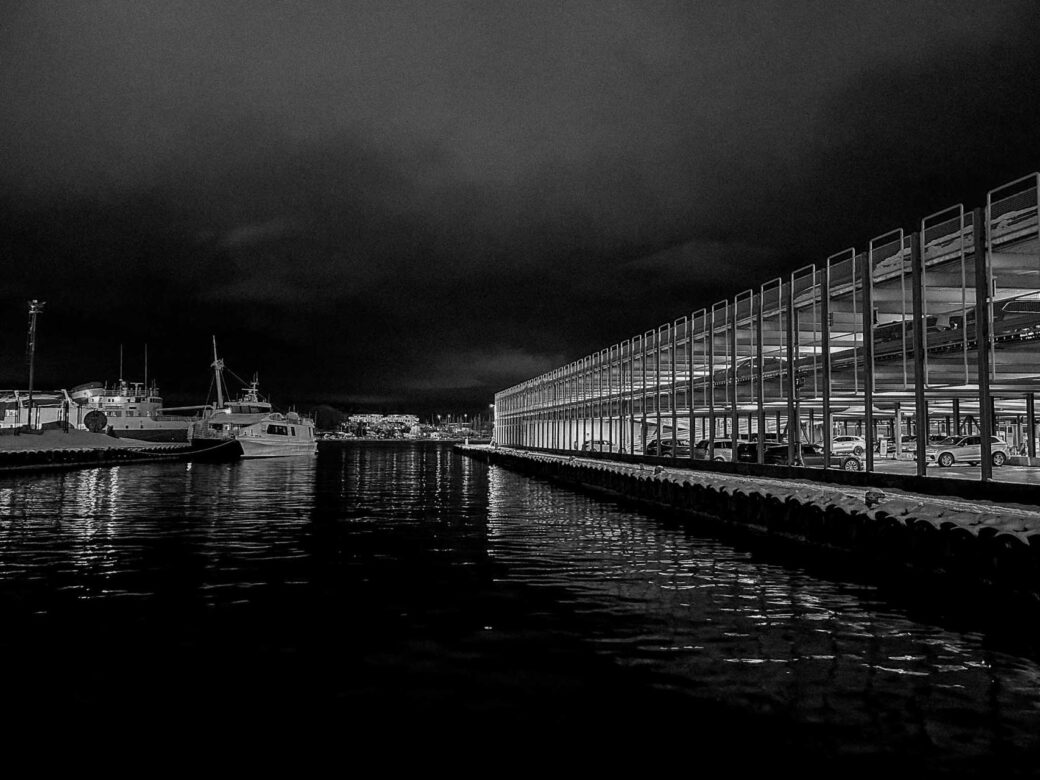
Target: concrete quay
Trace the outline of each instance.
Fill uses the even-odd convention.
[[[984,604],[1040,611],[1040,506],[987,500],[972,500],[858,485],[827,484],[807,479],[780,478],[536,452],[499,447],[456,445],[455,450],[473,458],[645,508],[676,515],[689,527],[705,531],[727,530],[777,547],[819,553],[832,560],[854,560],[873,576],[893,575],[939,593],[945,585]]]
[[[204,455],[187,443],[153,443],[76,430],[45,430],[37,432],[0,435],[0,473],[20,472],[113,465],[125,463],[197,459]]]

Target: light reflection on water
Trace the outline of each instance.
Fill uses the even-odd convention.
[[[303,551],[292,537],[309,521],[314,503],[315,458],[287,458],[226,465],[146,464],[69,471],[25,478],[0,492],[0,561],[4,579],[19,577],[44,583],[61,591],[75,591],[79,597],[149,596],[146,560],[160,547],[174,539],[180,555],[162,565],[199,559],[219,583],[200,582],[201,588],[248,587],[257,583],[226,576],[245,568],[240,562],[299,557]]]
[[[829,751],[854,755],[911,750],[954,766],[959,759],[1035,752],[1040,734],[1040,668],[1035,661],[995,651],[977,634],[958,633],[912,619],[869,587],[829,580],[573,492],[461,457],[442,445],[347,446],[322,449],[320,456],[217,465],[147,464],[6,478],[0,482],[0,616],[18,627],[0,636],[0,661],[54,673],[68,653],[89,655],[95,679],[86,684],[71,670],[54,677],[56,691],[86,686],[88,702],[137,685],[134,675],[154,674],[151,666],[119,675],[138,658],[155,656],[182,670],[169,681],[166,697],[253,696],[257,673],[266,681],[258,708],[277,700],[291,709],[322,695],[336,702],[347,696],[376,708],[392,688],[398,707],[503,714],[529,708],[533,718],[545,718],[540,701],[566,681],[575,691],[610,690],[632,671],[653,673],[647,683],[685,701],[715,703],[752,717],[764,713],[807,728],[823,726]],[[90,644],[59,645],[83,626],[102,628]]]
[[[874,591],[851,583],[822,582],[795,568],[764,562],[724,544],[693,536],[641,516],[493,467],[489,479],[489,549],[514,577],[533,587],[559,589],[568,594],[574,612],[588,616],[586,636],[602,653],[622,665],[650,667],[667,675],[668,685],[697,697],[724,701],[744,708],[780,713],[804,723],[827,724],[837,730],[834,749],[852,753],[919,742],[946,754],[949,761],[1012,750],[1036,750],[1040,736],[1040,667],[1036,662],[988,650],[979,635],[953,633],[915,622],[878,600]]]

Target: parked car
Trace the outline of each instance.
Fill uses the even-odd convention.
[[[906,435],[902,435],[900,438],[900,447],[902,452],[915,452],[917,447],[917,440],[916,436]]]
[[[881,453],[882,442],[884,443],[885,453],[891,455],[897,451],[895,441],[891,437],[881,436],[875,440],[873,448],[875,453]],[[907,435],[900,436],[899,451],[908,453],[912,453],[916,451],[917,441],[915,436]]]
[[[594,439],[584,441],[581,450],[584,452],[617,452],[617,447],[610,440]]]
[[[693,451],[693,459],[698,460],[711,460],[717,462],[732,462],[733,458],[733,442],[729,440],[716,439],[714,443],[714,448],[711,457],[709,458],[708,450],[709,440],[705,439],[697,442]],[[744,443],[738,441],[738,446]]]
[[[673,452],[676,457],[690,458],[690,443],[688,439],[677,439],[674,444],[671,439],[666,439],[660,442],[655,439],[646,444],[645,454],[654,456],[669,457],[673,456]]]
[[[737,449],[737,461],[755,463],[758,459],[758,443],[757,434],[752,434],[751,440],[745,441],[739,441]],[[774,434],[766,434],[764,438],[764,444],[766,449],[782,445],[787,446],[786,440],[781,436]]]
[[[810,467],[823,467],[826,460],[823,446],[816,444],[800,444],[799,462],[792,464]],[[832,454],[830,458],[830,466],[847,471],[862,471],[864,467],[862,458],[854,454],[836,455]],[[764,455],[765,464],[784,465],[792,465],[789,458],[789,448],[787,444],[770,446],[766,449]]]
[[[977,435],[970,436],[949,437],[939,444],[930,446],[926,454],[929,460],[934,460],[940,467],[948,467],[956,463],[967,463],[971,465],[978,465],[982,460],[981,447],[981,436]],[[1006,442],[997,436],[991,436],[991,454],[993,466],[1002,466],[1009,456],[1009,448]]]
[[[831,453],[835,455],[853,454],[858,455],[864,455],[866,448],[866,441],[864,437],[852,435],[838,435],[833,438],[831,445]]]
[[[748,441],[746,442],[739,442],[736,452],[736,458],[737,462],[757,462],[758,441]],[[776,442],[767,442],[765,447],[775,446]]]

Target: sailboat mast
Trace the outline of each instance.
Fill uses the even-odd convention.
[[[213,364],[215,375],[218,408],[223,408],[224,404],[222,382],[222,362],[218,359],[215,334],[213,337],[213,350],[214,360]]]
[[[123,346],[124,345],[120,344],[119,351],[119,383],[122,384],[123,380]]]
[[[149,390],[148,381],[148,366],[147,343],[144,346],[144,389],[146,394],[149,395],[151,394]]]

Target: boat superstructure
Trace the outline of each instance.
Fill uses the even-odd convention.
[[[96,382],[85,383],[72,388],[69,394],[76,407],[70,410],[71,421],[77,428],[99,433],[108,433],[117,437],[162,442],[187,442],[189,426],[193,420],[192,416],[170,414],[163,406],[163,400],[154,381],[149,387],[143,382],[129,382],[121,379],[112,385]],[[195,412],[194,419],[200,419],[197,406],[180,410]]]
[[[237,399],[225,401],[224,362],[218,357],[215,336],[213,343],[214,355],[213,366],[217,397],[216,409],[201,420],[192,424],[189,433],[192,443],[199,444],[206,441],[235,440],[240,444],[243,458],[279,457],[316,454],[317,448],[313,420],[292,411],[283,414],[274,410],[272,404],[260,397],[257,376],[245,387]]]

